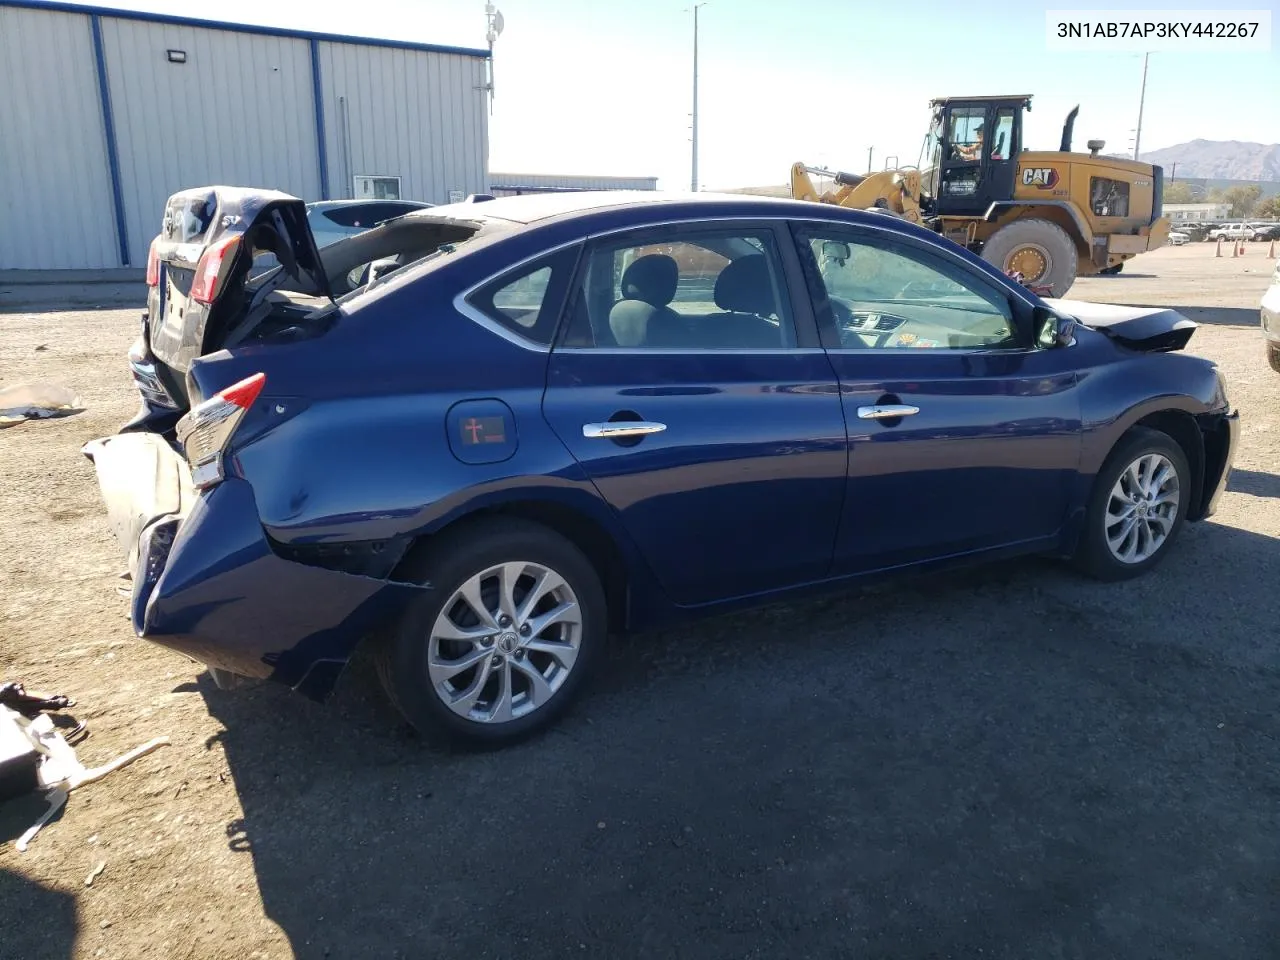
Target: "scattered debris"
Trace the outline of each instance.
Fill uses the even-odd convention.
[[[17,840],[16,848],[24,853],[36,835],[65,805],[71,791],[96,781],[170,742],[168,737],[156,738],[102,766],[88,769],[80,762],[71,743],[59,732],[50,716],[43,710],[60,710],[75,702],[65,696],[43,697],[27,693],[20,683],[9,683],[0,688],[0,786],[0,799],[43,790],[48,807],[38,821]],[[71,740],[82,737],[87,727],[81,722],[70,733]]]
[[[100,861],[85,879],[84,884],[87,887],[91,887],[94,881],[105,869],[106,864],[105,861]]]
[[[28,383],[0,389],[0,428],[10,426],[30,420],[69,416],[83,412],[84,408],[78,395],[68,387],[45,383]]]

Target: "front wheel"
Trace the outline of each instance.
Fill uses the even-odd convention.
[[[378,673],[394,705],[419,732],[475,744],[506,745],[547,727],[565,711],[584,686],[608,635],[604,589],[590,560],[570,542],[544,526],[519,519],[497,518],[470,523],[433,541],[413,563],[412,578],[433,588],[411,607],[377,652]]]
[[[1097,476],[1085,520],[1086,526],[1074,562],[1081,571],[1101,581],[1127,580],[1147,572],[1162,560],[1182,529],[1190,503],[1192,489],[1190,472],[1185,454],[1173,439],[1160,431],[1136,427],[1121,440]]]

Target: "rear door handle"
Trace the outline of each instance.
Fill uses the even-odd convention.
[[[666,425],[662,423],[646,421],[609,421],[611,422],[588,423],[583,425],[583,435],[587,438],[611,438],[642,436],[661,432],[666,429]]]
[[[859,418],[868,420],[891,419],[914,415],[920,412],[918,407],[901,404],[888,404],[884,405],[859,406],[857,413]]]

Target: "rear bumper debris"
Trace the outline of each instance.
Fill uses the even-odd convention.
[[[132,432],[89,443],[83,450],[95,464],[111,527],[129,557],[132,576],[131,618],[136,635],[183,653],[212,668],[243,676],[282,682],[318,700],[327,695],[360,639],[397,615],[411,598],[429,588],[336,571],[286,560],[273,551],[261,524],[250,485],[233,476],[201,494],[194,493],[185,461],[160,436]]]

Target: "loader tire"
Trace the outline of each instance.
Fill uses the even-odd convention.
[[[1022,273],[1024,284],[1050,286],[1053,297],[1062,297],[1070,289],[1076,278],[1078,259],[1075,245],[1065,230],[1048,220],[1033,218],[1014,221],[1001,228],[985,243],[981,254],[984,260],[1007,273],[1015,271]]]

